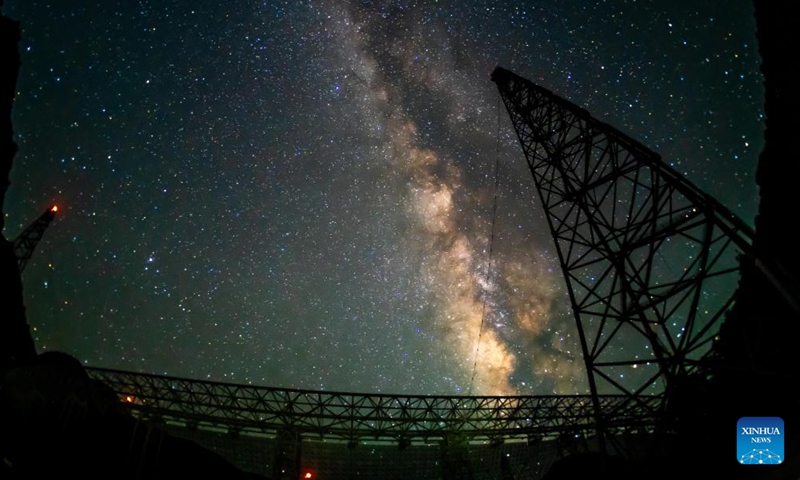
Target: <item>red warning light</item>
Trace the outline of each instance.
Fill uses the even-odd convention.
[[[54,213],[58,211],[58,207],[57,205],[53,205],[50,210],[50,211]]]
[[[313,477],[312,473],[310,472],[306,472],[303,476],[304,479],[312,479]]]

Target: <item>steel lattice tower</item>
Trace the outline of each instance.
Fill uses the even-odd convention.
[[[53,206],[44,212],[22,232],[19,235],[13,242],[14,253],[17,259],[19,271],[22,272],[30,259],[36,247],[43,236],[45,231],[55,216],[58,209],[57,206]]]
[[[719,203],[674,171],[654,152],[614,128],[591,117],[587,111],[500,66],[492,74],[511,119],[526,158],[554,240],[569,293],[599,422],[612,413],[602,409],[597,395],[621,392],[637,403],[648,397],[659,396],[662,410],[677,377],[697,372],[711,348],[726,314],[732,306],[741,270],[739,256],[751,252],[753,230]]]

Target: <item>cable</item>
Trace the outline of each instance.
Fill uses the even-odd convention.
[[[497,108],[497,131],[496,156],[494,178],[494,194],[493,203],[491,232],[489,242],[489,249],[488,258],[485,276],[485,285],[489,285],[489,279],[491,274],[493,259],[493,251],[497,218],[498,193],[499,175],[499,166],[501,146],[501,136],[500,134],[501,120],[500,97],[498,95]],[[468,391],[468,396],[472,395],[477,368],[478,356],[480,347],[486,318],[487,302],[487,295],[484,291],[482,313],[479,334],[476,346],[473,370]]]

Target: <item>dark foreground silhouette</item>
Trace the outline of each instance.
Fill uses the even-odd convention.
[[[257,479],[263,477],[241,471],[219,455],[190,441],[167,434],[152,424],[138,420],[127,413],[117,394],[104,385],[91,379],[76,359],[64,353],[50,352],[39,355],[31,361],[6,372],[0,392],[0,444],[5,460],[0,470],[0,479],[63,478],[74,472],[84,479],[101,478],[129,479],[186,478]]]

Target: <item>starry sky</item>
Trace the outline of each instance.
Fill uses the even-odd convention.
[[[13,114],[17,152],[6,198],[6,238],[12,239],[53,203],[61,207],[23,273],[27,314],[39,351],[64,350],[91,366],[267,386],[371,393],[517,395],[589,392],[569,300],[550,234],[519,144],[490,73],[501,65],[559,94],[650,147],[687,178],[752,225],[759,201],[754,172],[763,143],[763,89],[752,4],[740,1],[398,1],[75,1],[5,1],[4,13],[21,23],[21,67]]]

